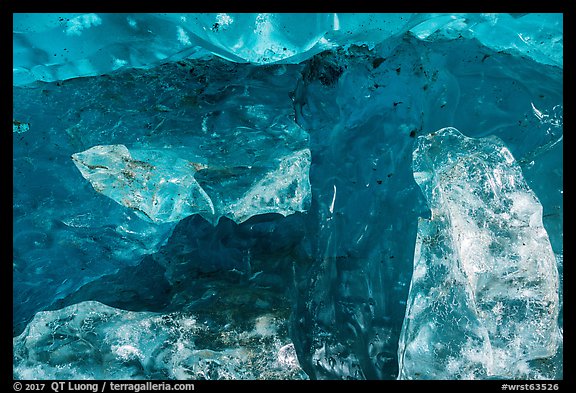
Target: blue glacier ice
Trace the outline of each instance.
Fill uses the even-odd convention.
[[[563,14],[444,13],[364,14],[219,13],[205,14],[13,13],[13,376],[21,379],[563,379]]]

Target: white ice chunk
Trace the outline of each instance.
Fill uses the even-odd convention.
[[[305,211],[310,202],[311,188],[309,177],[309,170],[311,162],[311,154],[309,149],[304,149],[281,159],[277,169],[268,173],[254,184],[242,197],[227,207],[225,215],[240,223],[257,214],[272,213],[278,213],[286,216],[299,211]]]
[[[72,159],[84,178],[88,179],[95,190],[109,197],[120,204],[134,210],[141,218],[156,223],[175,222],[194,214],[200,214],[215,225],[223,215],[240,224],[256,214],[277,213],[285,216],[308,209],[311,193],[309,175],[311,156],[309,149],[299,150],[277,159],[277,166],[262,174],[262,169],[214,167],[195,160],[191,161],[180,157],[181,153],[169,150],[139,149],[128,150],[125,145],[104,145],[93,147],[83,152],[73,154]],[[202,179],[202,185],[194,178],[198,171],[205,171],[210,174]],[[246,184],[234,179],[240,174],[250,181]]]
[[[420,219],[414,258],[414,269],[405,318],[399,342],[399,379],[472,379],[492,377],[504,378],[539,379],[543,374],[535,360],[554,356],[562,338],[557,322],[559,313],[558,274],[555,257],[546,231],[542,223],[542,206],[523,178],[520,168],[507,148],[496,138],[475,139],[466,137],[454,128],[446,128],[419,138],[413,157],[413,167],[416,181],[423,191],[433,212],[431,220]]]
[[[203,168],[201,164],[185,160],[173,155],[170,151],[148,150],[133,150],[131,154],[124,145],[105,145],[93,147],[83,152],[73,154],[72,159],[84,177],[89,180],[95,190],[111,198],[120,204],[136,211],[142,217],[156,223],[178,221],[190,215],[201,212],[215,213],[210,199],[194,178],[194,174],[197,170]]]

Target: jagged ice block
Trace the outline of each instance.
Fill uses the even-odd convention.
[[[521,169],[506,146],[496,136],[478,139],[466,137],[454,128],[445,128],[419,138],[413,157],[414,178],[426,196],[431,212],[431,219],[420,219],[415,249],[413,273],[405,317],[399,343],[399,379],[477,379],[490,377],[503,378],[547,378],[532,361],[553,356],[562,340],[557,321],[559,312],[558,275],[555,258],[547,233],[542,224],[542,206],[523,178]]]
[[[27,14],[13,15],[13,378],[56,379],[84,377],[218,379],[268,378],[297,379],[498,378],[563,379],[563,14],[442,14]],[[418,147],[421,170],[417,178],[434,197],[428,204],[412,172],[412,153]],[[109,339],[124,326],[130,329],[134,350]],[[465,131],[470,140],[445,131],[423,139],[418,137],[449,126]],[[540,224],[542,220],[555,258],[559,282],[554,284],[554,268]],[[158,321],[152,334],[141,321]],[[468,164],[451,169],[450,159]],[[539,198],[539,209],[527,187]],[[502,141],[477,139],[492,135]]]
[[[163,313],[127,311],[107,306],[97,301],[85,301],[59,310],[39,312],[23,332],[14,339],[14,376],[19,379],[288,379],[304,379],[305,375],[298,365],[292,343],[287,340],[282,331],[282,320],[272,313],[263,313],[250,321],[251,330],[243,331],[229,322],[226,334],[220,334],[213,322],[191,313]]]
[[[252,166],[231,168],[217,167],[181,158],[171,150],[135,149],[131,152],[123,145],[106,145],[93,147],[83,152],[73,154],[72,159],[84,178],[88,179],[95,190],[109,197],[122,205],[134,210],[143,219],[156,223],[165,223],[178,221],[193,214],[200,214],[215,225],[221,216],[226,216],[238,223],[242,223],[254,215],[269,213],[278,213],[285,216],[298,211],[305,211],[310,202],[310,182],[308,178],[311,158],[309,149],[297,151],[287,157],[280,157],[277,168],[267,173],[260,179],[256,179],[238,198],[229,200],[224,203],[220,200],[213,202],[212,198],[217,198],[231,189],[245,186],[236,180],[240,173],[250,174]],[[222,185],[224,179],[228,179],[220,193],[209,195],[193,176],[200,171],[206,171],[214,174],[204,179],[209,183],[209,191]]]

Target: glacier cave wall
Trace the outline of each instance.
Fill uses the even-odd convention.
[[[15,378],[78,378],[269,379],[524,378],[562,378],[563,248],[563,75],[557,15],[439,15],[318,15],[297,20],[310,27],[294,34],[280,34],[280,24],[296,21],[295,16],[156,15],[152,17],[90,14],[32,21],[24,15],[15,18],[13,120],[13,322]],[[536,254],[558,273],[556,282],[537,289],[556,302],[547,325],[554,336],[547,350],[499,357],[505,364],[494,373],[486,372],[486,360],[452,359],[458,351],[418,353],[427,348],[416,333],[435,317],[433,310],[414,318],[415,301],[438,282],[419,284],[422,261],[433,265],[432,254],[446,246],[438,236],[432,246],[422,247],[422,221],[434,218],[436,207],[420,189],[412,154],[429,138],[444,127],[459,129],[478,150],[484,137],[494,136],[505,146],[542,211],[536,211],[549,243]],[[82,37],[87,54],[44,60],[54,50],[46,32],[66,39],[66,48],[78,50]],[[479,332],[503,335],[476,316],[473,335],[464,328],[456,339],[489,342]],[[87,44],[113,31],[124,41]],[[234,38],[242,30],[253,50],[239,49]],[[141,52],[138,43],[148,28],[157,34]],[[96,62],[98,49],[124,62]],[[525,337],[550,334],[534,323]],[[478,158],[480,168],[498,164],[492,156]],[[447,275],[459,276],[457,258],[446,252],[453,264]],[[449,182],[441,187],[459,201],[456,186]],[[470,314],[470,296],[460,296],[465,315]],[[470,151],[447,148],[447,154],[471,155]],[[503,297],[501,310],[519,309]],[[213,28],[212,34],[198,29],[202,24]],[[437,341],[452,339],[439,331]]]

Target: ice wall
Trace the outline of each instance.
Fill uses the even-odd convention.
[[[14,85],[24,85],[36,80],[51,81],[68,79],[80,76],[100,75],[125,67],[151,67],[165,62],[188,58],[206,58],[213,54],[235,62],[248,62],[256,64],[287,63],[299,63],[324,50],[355,44],[375,45],[408,32],[423,40],[475,38],[488,48],[531,58],[540,63],[562,66],[562,14],[551,13],[519,15],[515,14],[361,13],[324,14],[288,13],[272,14],[268,13],[158,14],[113,14],[109,13],[63,14],[40,13],[36,14],[13,14]]]
[[[19,14],[14,15],[13,160],[13,302],[14,370],[19,379],[34,373],[55,379],[82,376],[161,377],[363,379],[430,378],[562,378],[563,272],[563,37],[562,14]],[[171,343],[171,358],[182,372],[171,374],[167,365],[148,367],[162,357],[142,357],[136,373],[122,367],[108,342],[109,368],[102,368],[97,351],[85,349],[83,358],[72,356],[85,339],[94,345],[120,325],[141,326],[129,321],[151,321],[168,314],[176,321],[158,325],[158,332]],[[439,356],[419,352],[426,332],[435,313],[424,312],[413,318],[419,291],[445,292],[447,278],[460,284],[449,287],[459,306],[445,311],[447,318],[471,320],[444,333],[455,339]],[[188,319],[206,317],[206,327],[221,338],[210,359],[193,366],[183,358],[209,347],[185,334],[186,342],[171,334]],[[452,221],[436,225],[436,218],[456,215],[474,238],[494,240],[490,243],[426,242],[434,228],[447,234],[456,233]],[[435,178],[438,168],[423,158],[415,182],[413,152],[419,157],[456,157],[471,164],[468,172],[453,169],[448,179]],[[423,272],[422,266],[435,266],[428,250],[454,255],[462,244],[494,260],[450,258],[450,269]],[[98,322],[95,343],[80,333],[54,338],[54,332],[79,326],[92,309],[100,316],[113,315],[114,323]],[[253,353],[267,353],[257,373],[231,372],[229,366],[244,368]],[[453,135],[451,147],[438,150],[439,129],[460,129],[467,137]],[[433,199],[419,184],[441,184],[453,199]],[[535,261],[520,240],[535,239],[532,245],[545,258]],[[155,348],[157,341],[145,339],[137,349],[142,353]],[[523,294],[497,299],[504,288],[520,289]],[[499,188],[511,173],[519,190]],[[50,358],[51,344],[62,346],[62,358]],[[441,298],[431,297],[425,307],[446,307]],[[556,265],[558,284],[552,275],[535,277],[546,265],[551,275]],[[530,202],[505,208],[492,205],[516,200]],[[522,283],[506,282],[509,273]],[[271,325],[276,335],[263,335]],[[464,186],[478,184],[478,193]],[[527,271],[516,270],[521,260]]]

